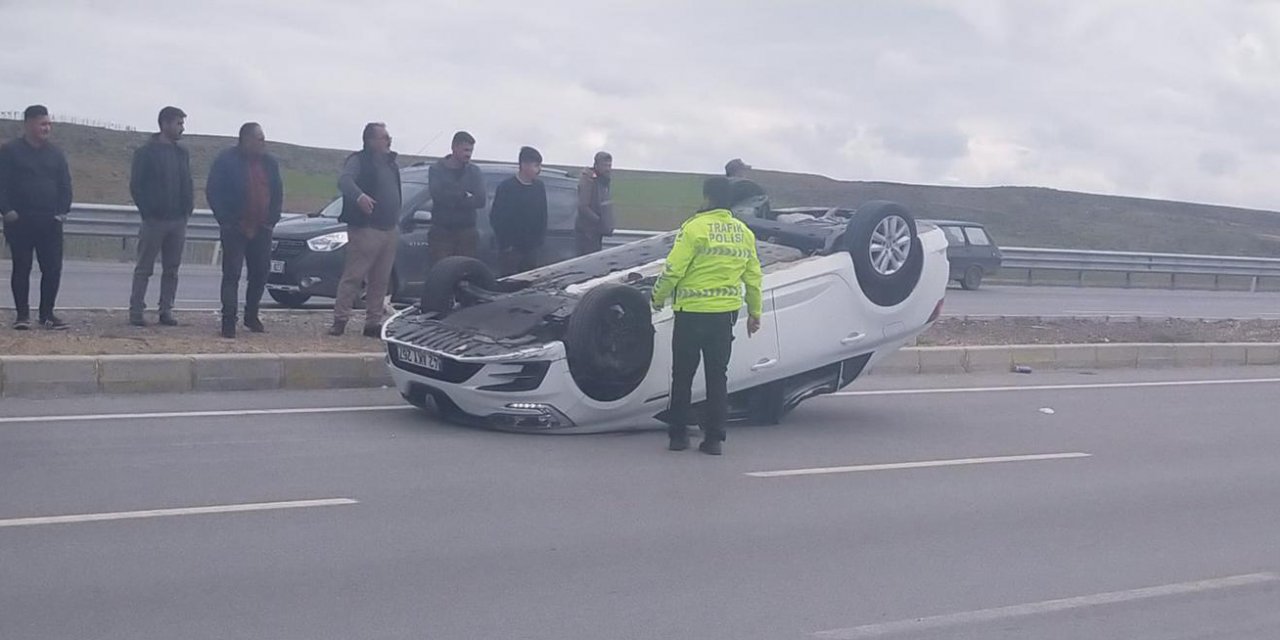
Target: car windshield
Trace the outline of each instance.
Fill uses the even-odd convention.
[[[402,182],[402,203],[410,203],[416,201],[421,194],[426,190],[428,184],[419,182]],[[342,198],[338,197],[327,205],[320,211],[319,215],[328,218],[338,218],[342,212],[343,202]]]

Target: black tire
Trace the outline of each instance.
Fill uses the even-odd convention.
[[[899,204],[887,201],[873,201],[860,206],[848,224],[843,239],[843,248],[849,252],[854,263],[856,275],[863,293],[876,305],[887,307],[899,304],[906,300],[914,290],[919,280],[923,264],[923,251],[914,218],[906,208]],[[885,243],[880,236],[887,227],[896,227],[899,242]],[[893,253],[886,259],[886,253]],[[906,256],[900,255],[905,250]]]
[[[622,399],[637,389],[649,372],[654,352],[654,329],[652,325],[650,302],[642,292],[630,286],[615,284],[605,284],[589,290],[578,303],[569,320],[564,339],[571,376],[582,391],[595,400],[605,402]]]
[[[295,292],[272,290],[268,289],[268,294],[275,302],[283,306],[291,308],[302,308],[311,297],[310,295]]]
[[[979,289],[981,286],[984,274],[983,269],[977,265],[972,265],[966,271],[964,276],[960,281],[962,289],[971,291]]]
[[[482,289],[493,289],[495,282],[494,275],[487,265],[479,260],[469,257],[453,256],[441,260],[429,269],[425,276],[420,306],[424,310],[445,313],[453,309],[456,304],[469,302],[458,292],[458,285],[467,282]]]

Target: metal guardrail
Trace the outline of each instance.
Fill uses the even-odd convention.
[[[1269,277],[1280,278],[1280,259],[1182,254],[1078,250],[1022,247],[1002,247],[1004,269],[1026,269],[1029,282],[1033,271],[1059,271],[1076,272],[1081,282],[1085,272],[1104,272],[1125,273],[1127,285],[1133,274],[1160,274],[1170,276],[1172,287],[1178,276],[1214,276],[1216,285],[1217,277],[1251,277],[1251,290],[1256,290],[1260,278]],[[132,237],[137,235],[140,221],[136,208],[131,206],[87,204],[73,204],[64,232],[70,235],[109,237]],[[195,212],[188,227],[188,239],[195,241],[218,241],[219,229],[211,211],[202,209]],[[606,241],[606,245],[615,245],[650,237],[658,232],[634,230],[619,230]],[[289,217],[303,214],[284,214]]]

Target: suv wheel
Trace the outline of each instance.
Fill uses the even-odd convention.
[[[291,308],[301,308],[312,296],[296,292],[273,290],[268,289],[268,294],[274,301],[283,306]]]

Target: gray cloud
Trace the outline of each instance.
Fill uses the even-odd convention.
[[[186,108],[193,133],[232,133],[244,119],[261,120],[276,140],[350,148],[365,120],[387,120],[402,151],[442,153],[452,130],[465,128],[478,135],[480,157],[511,158],[520,144],[535,144],[552,163],[583,163],[597,147],[608,146],[621,167],[716,172],[727,158],[742,156],[758,167],[819,173],[839,178],[978,185],[1019,184],[1265,207],[1280,201],[1280,161],[1280,7],[1262,2],[1169,3],[1163,0],[1064,3],[1045,0],[912,0],[850,3],[843,0],[799,0],[787,3],[655,0],[647,3],[458,3],[415,0],[292,0],[177,3],[167,0],[0,2],[4,7],[7,54],[0,59],[0,111],[42,101],[59,113],[151,127],[156,109],[169,102]]]

